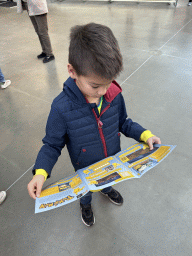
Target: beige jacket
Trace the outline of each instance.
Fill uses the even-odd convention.
[[[48,13],[48,9],[46,0],[27,0],[28,8],[29,12],[29,16],[41,15],[42,14]],[[17,0],[17,13],[21,13],[26,9],[22,6],[22,2],[21,0]]]

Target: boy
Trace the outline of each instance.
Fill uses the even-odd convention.
[[[153,143],[161,144],[160,139],[153,135],[138,124],[132,121],[127,115],[124,100],[121,93],[122,89],[114,80],[122,69],[122,58],[118,43],[111,30],[107,26],[93,23],[81,26],[76,26],[71,29],[70,39],[68,72],[70,76],[64,84],[63,91],[54,99],[48,119],[46,129],[46,135],[43,140],[43,145],[38,155],[33,171],[34,177],[28,185],[29,194],[33,198],[39,197],[44,181],[50,177],[52,169],[61,153],[62,148],[66,145],[73,165],[76,171],[81,168],[88,166],[104,158],[115,154],[121,150],[120,145],[120,131],[128,137],[147,142],[151,150],[153,147]],[[95,218],[92,211],[91,205],[92,193],[90,192],[80,199],[80,206],[82,213],[82,220],[85,225],[90,226],[95,223]],[[116,205],[122,205],[123,199],[119,192],[111,187],[107,187],[100,192],[105,195]]]

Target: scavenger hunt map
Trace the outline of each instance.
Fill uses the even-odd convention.
[[[114,185],[122,181],[129,179],[135,178],[139,178],[149,170],[154,167],[162,161],[176,146],[170,145],[158,144],[154,144],[153,150],[150,150],[148,145],[143,143],[137,143],[112,156],[104,159],[94,164],[82,169],[79,169],[75,174],[68,177],[60,180],[46,187],[41,193],[39,198],[36,198],[35,207],[35,213],[43,212],[49,210],[59,207],[72,202],[80,198],[86,194],[90,191],[96,192],[105,188],[106,187]]]

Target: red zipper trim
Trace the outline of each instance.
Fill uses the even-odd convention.
[[[103,113],[110,107],[110,103],[101,113],[98,119],[97,115],[98,114],[96,114],[94,109],[92,107],[92,111],[96,119],[98,126],[99,132],[102,142],[104,150],[105,157],[108,157],[106,143],[102,128],[103,124],[100,120],[101,115],[103,115]],[[89,104],[89,102],[86,98],[85,96],[85,98],[87,103]]]
[[[94,115],[97,121],[99,132],[102,142],[104,150],[105,157],[108,157],[106,143],[102,128],[103,124],[100,120],[101,115],[111,106],[109,104],[101,113],[101,114],[98,119],[97,115],[98,114],[96,114],[94,109],[92,109]]]

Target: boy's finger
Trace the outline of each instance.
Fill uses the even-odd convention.
[[[35,187],[29,186],[28,185],[28,190],[30,197],[32,197],[35,201],[36,197],[35,192],[36,191]]]
[[[153,149],[153,145],[152,141],[149,141],[149,147],[151,151]]]
[[[38,182],[37,186],[36,195],[38,197],[40,197],[42,186],[41,182],[40,185]]]

